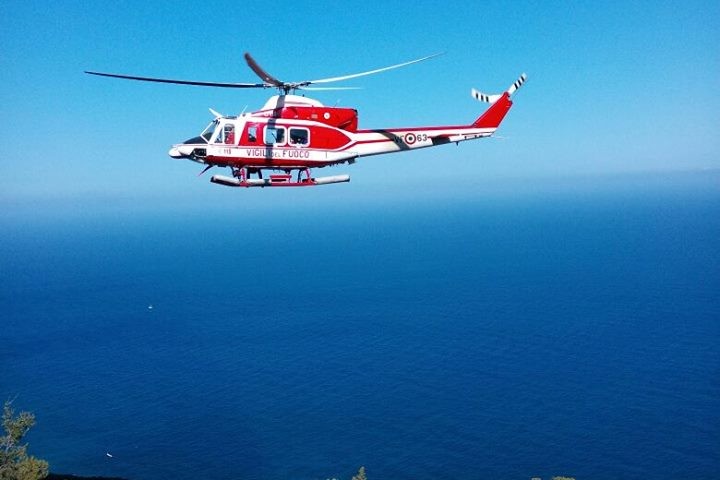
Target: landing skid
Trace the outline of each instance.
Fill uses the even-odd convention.
[[[270,174],[268,178],[263,178],[262,172],[263,168],[233,168],[233,177],[217,175],[212,176],[210,181],[217,184],[234,187],[305,187],[337,183],[349,182],[350,178],[349,175],[341,175],[313,178],[309,168],[299,168],[295,179],[292,178],[291,169],[284,170],[285,174]],[[258,178],[251,178],[255,174]]]

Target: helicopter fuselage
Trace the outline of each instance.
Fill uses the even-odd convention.
[[[490,136],[497,126],[480,122],[485,115],[470,125],[358,130],[357,110],[349,108],[327,107],[315,100],[295,95],[272,96],[261,110],[235,117],[217,116],[201,135],[171,148],[169,154],[174,158],[184,158],[208,165],[239,168],[290,170],[354,162],[358,157],[410,150]],[[511,103],[508,98],[505,106],[500,105],[503,117]]]

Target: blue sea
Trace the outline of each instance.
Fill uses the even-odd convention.
[[[524,479],[562,475],[585,479],[712,479],[720,477],[720,173],[620,177],[472,195],[404,196],[398,201],[343,202],[342,187],[323,187],[328,204],[281,205],[282,192],[232,191],[236,204],[222,208],[103,208],[81,205],[6,211],[0,219],[0,397],[36,414],[37,424],[28,436],[30,453],[49,461],[53,472],[146,479],[348,479],[364,465],[370,479]],[[277,206],[253,212],[242,208],[246,196],[269,195]]]

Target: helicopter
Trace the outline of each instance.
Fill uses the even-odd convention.
[[[209,87],[243,89],[252,88],[277,88],[278,94],[270,97],[260,110],[235,116],[227,116],[210,109],[214,118],[199,135],[172,146],[167,154],[174,159],[185,159],[205,165],[201,175],[214,166],[231,168],[232,176],[214,175],[209,179],[212,183],[233,187],[304,187],[349,182],[349,175],[313,177],[311,169],[343,164],[353,164],[359,157],[400,152],[489,137],[493,135],[513,104],[511,97],[525,82],[527,77],[524,73],[505,91],[499,94],[490,95],[471,89],[472,97],[491,106],[471,123],[452,126],[411,127],[378,129],[360,129],[358,125],[358,111],[353,108],[325,106],[317,100],[296,94],[297,91],[354,89],[354,87],[316,87],[312,86],[343,81],[407,66],[437,57],[440,53],[369,71],[335,77],[295,82],[282,81],[266,72],[248,52],[243,55],[248,66],[263,81],[259,83],[229,83],[168,79],[89,71],[84,72],[91,75],[129,80]]]

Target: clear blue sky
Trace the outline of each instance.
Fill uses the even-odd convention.
[[[404,196],[462,188],[463,179],[491,182],[520,178],[529,181],[631,172],[720,169],[720,97],[717,92],[720,81],[720,2],[693,2],[397,2],[40,2],[11,0],[6,2],[0,32],[1,134],[0,203],[38,198],[112,201],[116,198],[209,204],[220,201],[273,205],[300,198],[343,200],[378,194]],[[332,168],[331,174],[350,173],[351,184],[298,192],[238,191],[210,184],[207,177],[195,178],[201,166],[167,157],[168,146],[197,134],[209,120],[208,106],[228,114],[260,107],[272,91],[239,91],[128,82],[83,75],[85,69],[162,77],[225,81],[257,81],[241,57],[248,50],[268,70],[282,79],[295,80],[326,77],[366,70],[442,51],[446,55],[421,64],[347,83],[364,90],[314,94],[322,102],[358,108],[361,127],[370,128],[456,123],[473,120],[485,107],[468,96],[471,86],[492,93],[503,90],[524,70],[530,77],[497,135],[504,137],[415,152],[362,159],[355,165]],[[461,180],[432,185],[435,178]]]

